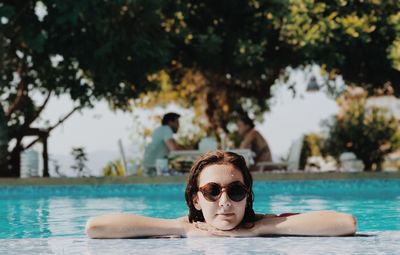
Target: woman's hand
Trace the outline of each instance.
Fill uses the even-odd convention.
[[[256,220],[253,225],[237,227],[237,228],[230,230],[222,230],[218,229],[207,223],[203,222],[196,222],[194,223],[195,227],[204,231],[206,231],[210,234],[214,236],[227,237],[253,237],[260,236],[262,229],[264,223],[260,220],[270,218],[274,218],[278,215],[272,214],[256,214],[255,220],[256,218]]]
[[[182,235],[182,236],[191,237],[208,237],[217,236],[212,233],[213,232],[206,230],[208,229],[197,228],[196,223],[190,223],[187,216],[179,218],[177,220],[184,232]]]
[[[248,228],[244,227],[241,227],[230,230],[222,230],[218,229],[207,223],[203,222],[195,222],[194,225],[196,228],[206,232],[210,235],[212,236],[229,237],[252,237],[259,236],[257,229],[257,222],[255,222],[254,226]]]

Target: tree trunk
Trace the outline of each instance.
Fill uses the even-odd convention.
[[[43,177],[48,177],[50,176],[49,173],[48,154],[48,145],[47,138],[48,138],[47,134],[42,137],[43,149],[42,155],[43,159]]]
[[[364,171],[369,172],[373,171],[372,170],[373,162],[369,160],[364,160],[366,159],[362,160],[364,165]]]
[[[216,116],[217,105],[215,97],[215,95],[212,91],[208,91],[206,97],[206,99],[207,107],[205,112],[207,117],[208,123],[207,131],[207,135],[211,136],[215,136],[217,135],[218,123]]]
[[[8,149],[8,144],[10,140],[9,132],[7,124],[7,120],[5,116],[4,112],[1,106],[0,107],[0,176],[9,176],[11,171],[8,160],[9,156]]]
[[[8,176],[9,166],[8,157],[7,144],[1,144],[0,147],[0,176]]]
[[[22,149],[20,146],[20,144],[18,144],[13,150],[11,153],[10,158],[8,173],[9,174],[8,177],[20,177],[20,170],[21,172],[20,165],[20,157]]]

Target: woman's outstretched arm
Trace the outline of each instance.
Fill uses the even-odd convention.
[[[357,222],[353,215],[331,211],[316,211],[312,212],[303,213],[285,217],[266,217],[255,223],[259,235],[294,235],[317,236],[343,236],[356,234],[357,228]]]
[[[91,238],[111,239],[114,238],[127,238],[161,236],[179,236],[183,237],[196,236],[209,236],[213,234],[197,228],[191,223],[189,223],[187,216],[175,219],[166,219],[146,217],[137,215],[120,213],[118,214],[111,214],[90,218],[86,224],[85,232]]]
[[[111,214],[94,217],[89,219],[86,225],[86,234],[91,238],[118,238],[141,237],[153,236],[174,235],[181,235],[184,233],[182,224],[176,219],[165,219],[153,218],[130,214],[124,214],[120,213],[118,214]]]
[[[268,235],[291,235],[314,236],[341,236],[354,235],[357,230],[357,222],[353,215],[331,211],[314,211],[298,214],[286,214],[289,216],[275,216],[267,215],[255,222],[255,226],[251,230],[252,233],[259,236]],[[238,231],[244,230],[245,233],[246,230],[242,229]]]

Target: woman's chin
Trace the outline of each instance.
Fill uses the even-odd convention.
[[[214,227],[215,227],[220,230],[227,231],[234,229],[237,225],[237,224],[226,222],[219,222],[215,224],[214,223]]]

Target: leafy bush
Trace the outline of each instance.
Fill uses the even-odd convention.
[[[386,155],[400,148],[400,135],[398,126],[398,122],[386,109],[374,107],[365,107],[367,93],[360,93],[356,96],[339,98],[339,104],[342,110],[330,121],[326,122],[325,125],[328,129],[328,136],[324,144],[324,150],[337,158],[342,152],[349,151],[354,153],[364,164],[364,170],[368,171],[375,170],[381,170],[385,155]]]
[[[112,162],[110,162],[103,168],[103,172],[104,176],[124,176],[126,175],[125,168],[121,160],[116,160]]]
[[[301,151],[300,158],[300,163],[299,168],[304,170],[307,163],[307,159],[310,157],[315,156],[323,156],[323,139],[320,135],[313,133],[311,133],[304,136],[304,139]]]
[[[79,147],[74,147],[76,148],[72,148],[71,153],[74,159],[74,164],[70,167],[73,169],[76,171],[77,171],[79,177],[85,176],[89,174],[89,169],[88,169],[86,164],[88,160],[87,158],[87,154],[84,149],[85,148]]]

